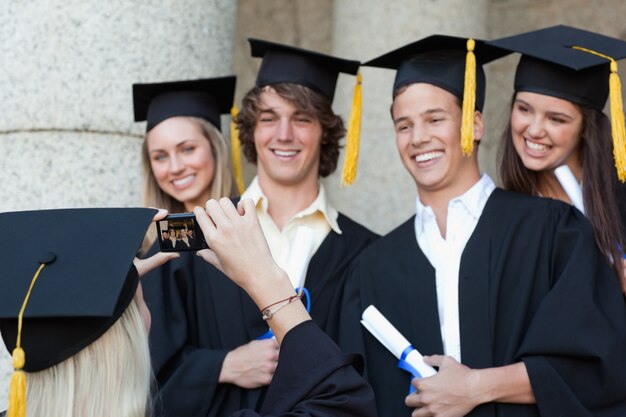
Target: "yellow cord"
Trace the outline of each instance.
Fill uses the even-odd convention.
[[[476,60],[474,52],[475,44],[474,40],[470,38],[467,42],[467,50],[466,59],[462,113],[461,138],[461,143],[462,151],[465,156],[471,156],[473,152],[474,138],[474,129],[476,93]]]
[[[626,135],[625,122],[621,90],[621,82],[618,73],[617,62],[611,57],[601,53],[579,46],[572,46],[572,48],[604,58],[610,61],[609,94],[613,143],[613,152],[616,170],[619,179],[622,183],[626,181]]]
[[[7,417],[25,417],[26,413],[26,376],[23,370],[25,363],[25,354],[21,346],[21,336],[23,317],[24,312],[35,284],[40,274],[41,270],[45,267],[45,263],[42,263],[33,277],[21,308],[18,315],[18,322],[16,346],[12,353],[14,372],[11,378],[10,387]]]
[[[238,112],[236,105],[231,108],[230,137],[231,139],[231,154],[233,169],[233,173],[238,191],[240,196],[244,190],[244,184],[242,168],[241,155],[239,137],[239,133],[235,122]]]
[[[346,152],[342,174],[342,181],[340,185],[349,186],[356,180],[357,167],[359,155],[360,137],[362,105],[362,77],[360,71],[356,75],[357,81],[354,90],[353,99],[346,138]]]

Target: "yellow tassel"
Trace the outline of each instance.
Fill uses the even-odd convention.
[[[604,58],[610,61],[609,96],[613,144],[613,148],[614,160],[618,178],[622,182],[626,182],[626,136],[625,121],[621,91],[621,82],[618,73],[617,63],[614,58],[598,52],[579,46],[572,46],[572,48]]]
[[[359,153],[361,121],[362,103],[362,77],[360,71],[357,74],[357,81],[354,90],[353,100],[346,138],[346,152],[342,174],[342,185],[349,186],[355,181],[356,177]]]
[[[13,365],[15,370],[11,378],[10,385],[9,399],[7,417],[26,417],[26,377],[25,373],[22,369],[25,363],[25,355],[23,349],[20,347],[16,347],[13,351]]]
[[[474,126],[475,112],[476,90],[476,60],[474,52],[475,42],[473,39],[468,39],[467,44],[466,65],[465,69],[464,88],[462,112],[461,139],[461,143],[462,151],[465,156],[471,156],[473,151],[474,139]]]
[[[231,147],[231,155],[234,175],[237,188],[240,196],[244,190],[244,184],[242,168],[239,137],[239,133],[235,122],[238,112],[236,105],[231,108],[231,121],[230,125]]]
[[[22,370],[25,364],[25,353],[21,346],[21,339],[23,316],[31,294],[35,284],[42,270],[46,264],[42,262],[31,280],[28,291],[23,302],[20,310],[18,314],[18,322],[16,343],[16,347],[12,353],[14,372],[11,378],[10,385],[8,410],[7,411],[7,417],[26,417],[26,373]]]
[[[626,139],[625,124],[621,90],[621,84],[619,76],[617,72],[617,65],[615,61],[611,61],[611,72],[609,80],[610,102],[611,122],[612,126],[613,146],[613,150],[616,168],[619,180],[622,182],[626,182]]]

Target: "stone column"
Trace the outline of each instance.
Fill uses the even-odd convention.
[[[140,148],[145,125],[133,123],[131,83],[197,78],[230,74],[232,70],[232,56],[236,3],[230,0],[135,1],[131,0],[27,0],[4,3],[0,10],[0,54],[2,61],[0,68],[0,169],[0,211],[66,207],[141,206]],[[3,353],[0,365],[0,410],[5,409],[10,363]]]
[[[415,209],[416,188],[414,182],[402,165],[396,150],[394,133],[389,111],[391,103],[392,85],[395,72],[391,70],[363,68],[363,110],[361,144],[361,152],[356,183],[346,190],[339,187],[340,172],[335,173],[326,182],[332,196],[333,203],[343,212],[377,232],[386,233],[413,214]],[[371,0],[335,0],[333,51],[338,56],[365,61],[431,34],[445,34],[461,36],[485,37],[487,33],[487,0],[468,1],[458,0],[439,0],[423,1],[401,0],[390,2]],[[354,77],[341,77],[335,101],[335,108],[347,119],[351,101]],[[481,154],[488,154],[490,145],[484,142],[481,146]]]

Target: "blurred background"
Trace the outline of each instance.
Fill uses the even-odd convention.
[[[253,85],[260,60],[250,58],[247,37],[256,37],[364,61],[428,35],[443,34],[490,39],[563,23],[626,40],[626,2],[619,0],[476,0],[161,0],[25,0],[1,3],[0,12],[0,211],[71,207],[125,207],[142,205],[140,152],[145,124],[133,122],[131,85],[136,82],[156,82],[237,74],[237,102]],[[415,185],[402,166],[396,153],[393,128],[389,115],[393,71],[363,67],[363,111],[361,152],[356,183],[348,189],[340,187],[339,171],[324,181],[336,208],[378,233],[386,233],[413,214],[416,194]],[[512,95],[513,73],[518,57],[513,55],[486,66],[488,81],[485,115],[487,129],[478,153],[483,170],[496,179],[496,153]],[[348,118],[355,78],[341,74],[334,103],[336,113]],[[9,354],[0,353],[0,410],[5,409],[11,368]],[[254,166],[245,166],[246,181],[254,176]],[[1,244],[10,245],[10,236]]]

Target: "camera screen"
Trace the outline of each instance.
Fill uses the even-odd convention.
[[[157,222],[158,235],[161,251],[169,252],[174,251],[197,251],[208,247],[200,229],[197,225],[193,214],[189,214],[183,215],[180,214],[168,216],[163,220]]]

